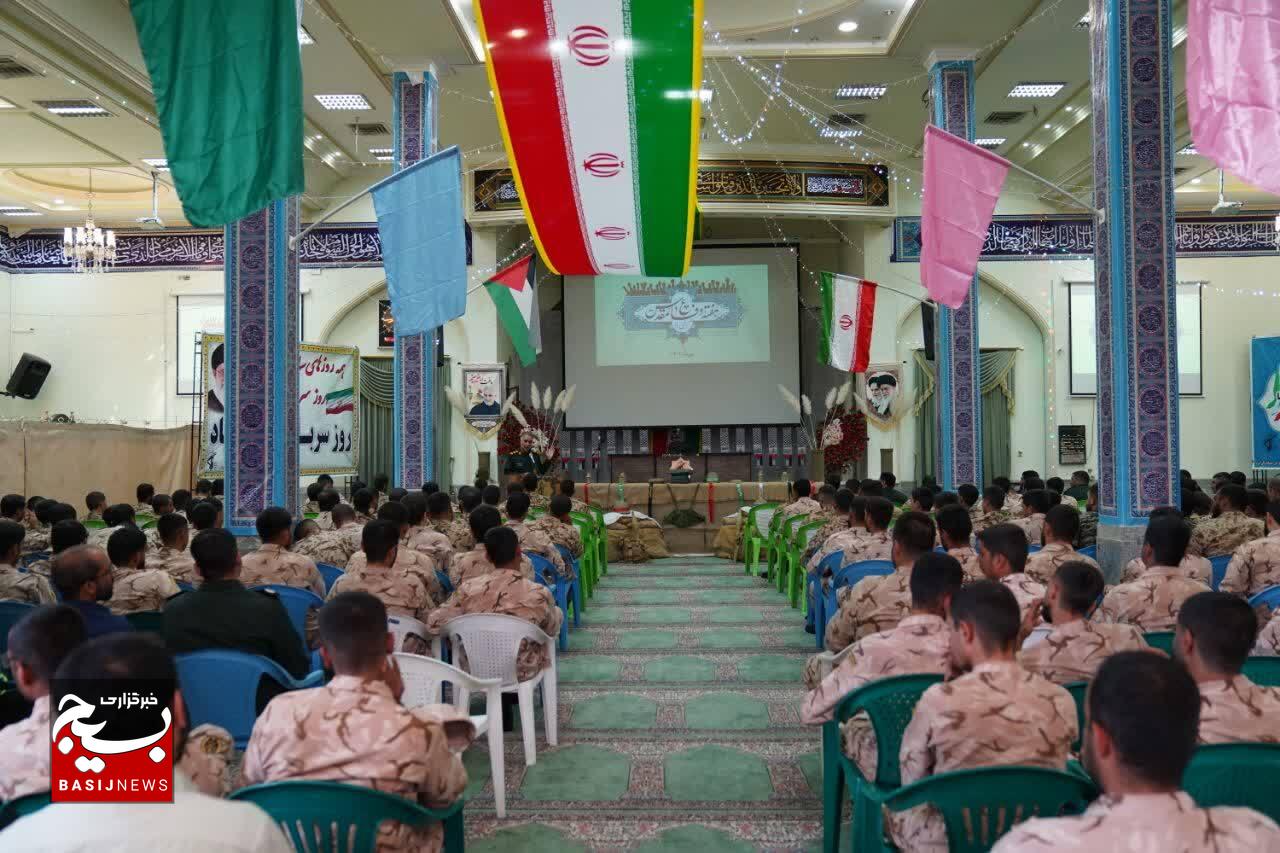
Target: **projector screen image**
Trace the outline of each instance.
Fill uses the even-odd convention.
[[[776,392],[779,383],[795,389],[799,382],[797,263],[795,247],[732,246],[695,248],[690,269],[685,276],[653,278],[630,276],[566,277],[564,290],[565,384],[579,386],[565,423],[572,428],[795,423],[797,417]]]

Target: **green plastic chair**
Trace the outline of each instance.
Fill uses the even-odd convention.
[[[546,510],[541,507],[531,507],[527,513],[528,520],[533,520],[543,516],[546,514]]]
[[[9,800],[0,805],[0,831],[20,818],[33,814],[51,803],[51,795],[49,791],[42,791],[29,794]]]
[[[1085,703],[1089,681],[1076,681],[1063,686],[1070,693],[1075,703],[1078,728],[1078,734],[1071,746],[1072,753],[1079,754],[1083,740],[1085,725]]]
[[[330,853],[375,853],[379,824],[389,820],[416,826],[437,822],[443,823],[445,835],[444,849],[450,853],[464,851],[463,799],[442,810],[427,809],[406,798],[355,785],[333,782],[285,781],[249,786],[231,794],[230,799],[251,802],[263,809],[279,824],[297,853],[320,850]]]
[[[758,565],[761,549],[765,543],[769,525],[779,505],[775,502],[758,504],[749,508],[746,514],[742,534],[742,538],[745,569],[744,573],[751,575]],[[764,532],[759,528],[762,523],[765,527]]]
[[[106,529],[107,526],[104,520],[98,519],[94,519],[92,520],[86,520],[82,522],[83,526],[88,530]]]
[[[785,519],[780,512],[774,511],[770,518],[760,559],[764,566],[764,570],[758,574],[762,577],[769,577],[771,572],[770,568],[777,543],[778,533],[781,526]]]
[[[807,614],[807,596],[804,591],[805,568],[802,562],[802,556],[814,534],[828,522],[824,518],[819,520],[806,522],[796,530],[788,548],[787,559],[787,591],[789,602],[792,608],[802,607],[802,613]]]
[[[970,769],[934,775],[899,789],[885,798],[884,807],[895,812],[930,803],[943,814],[950,853],[985,853],[1018,823],[1034,817],[1051,818],[1082,813],[1100,792],[1091,781],[1074,774],[1038,767],[1007,766]],[[881,841],[879,846],[858,849],[887,849]]]
[[[1158,632],[1148,632],[1143,635],[1146,642],[1150,647],[1163,651],[1171,656],[1173,655],[1174,631],[1160,631]]]
[[[604,521],[604,512],[598,507],[588,505],[588,510],[594,521],[597,536],[596,540],[597,548],[597,561],[600,577],[608,574],[607,544],[607,527]]]
[[[929,687],[942,682],[942,675],[917,674],[880,679],[847,694],[835,709],[834,718],[823,725],[823,807],[824,851],[839,850],[840,820],[846,782],[853,802],[853,848],[858,851],[879,850],[882,844],[882,828],[881,805],[887,796],[900,786],[899,752],[902,738],[920,697]],[[877,766],[875,780],[865,780],[855,763],[843,754],[839,726],[860,712],[865,712],[870,718],[877,742]]]
[[[148,529],[154,527],[158,521],[155,516],[147,514],[139,514],[135,516],[135,523],[139,529]]]
[[[161,632],[163,617],[161,611],[141,611],[125,614],[125,617],[135,631],[148,632],[159,634]]]
[[[1183,788],[1201,807],[1230,806],[1253,808],[1274,820],[1280,820],[1280,797],[1276,796],[1274,785],[1280,774],[1280,744],[1258,743],[1229,743],[1199,746],[1183,776]]]
[[[597,554],[594,525],[592,521],[580,513],[571,513],[571,521],[579,533],[582,543],[583,553],[578,559],[578,567],[580,580],[583,585],[583,598],[589,598],[593,596],[595,586],[598,581]]]
[[[319,512],[306,512],[302,514],[306,520],[314,520],[319,518],[320,514]]]
[[[770,556],[770,577],[774,582],[779,593],[785,593],[787,589],[788,571],[788,561],[791,546],[798,530],[807,520],[808,514],[797,514],[786,519],[781,526],[778,533],[777,544]]]
[[[1251,656],[1246,661],[1243,667],[1243,674],[1251,681],[1261,686],[1268,687],[1280,686],[1280,657],[1268,656]]]

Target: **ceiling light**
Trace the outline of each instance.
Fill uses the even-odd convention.
[[[298,26],[298,41],[301,46],[308,46],[314,44],[314,39],[304,26]]]
[[[59,198],[56,198],[51,201],[55,205],[61,205],[65,203],[63,199]]]
[[[1011,98],[1050,98],[1057,94],[1065,87],[1066,83],[1050,82],[1039,82],[1035,83],[1020,83],[1013,87],[1007,95]]]
[[[512,38],[521,39],[528,35],[528,30],[523,28],[515,28],[510,31],[509,34]]]
[[[169,171],[170,169],[166,158],[142,158],[141,162],[147,165],[157,171]]]
[[[687,90],[677,89],[664,91],[664,98],[671,100],[691,100],[695,98],[705,103],[712,101],[714,97],[714,91],[712,90],[703,88],[698,90]]]
[[[95,116],[107,116],[112,115],[106,109],[92,101],[81,99],[68,99],[64,100],[34,101],[35,103],[55,115],[84,117]]]
[[[16,104],[10,102],[1,98],[0,99],[0,109],[11,109],[16,108]]]
[[[1051,124],[1047,123],[1043,124],[1043,128],[1047,130],[1051,129]]]
[[[362,94],[319,94],[314,96],[325,110],[343,111],[371,110],[372,106]]]
[[[862,130],[857,128],[824,126],[820,131],[820,137],[825,138],[852,138],[862,135]]]
[[[5,205],[0,205],[0,212],[6,212],[26,210],[25,206]]]
[[[1190,183],[1193,184],[1200,184],[1202,179],[1198,177],[1191,179]]]
[[[1190,143],[1177,151],[1177,154],[1182,155],[1197,155],[1198,153],[1194,143]]]
[[[1030,147],[1031,143],[1029,141],[1026,141],[1022,142],[1022,147]]]
[[[848,84],[838,87],[835,93],[836,98],[847,99],[875,100],[884,96],[887,91],[887,85],[877,83],[875,84]]]
[[[850,33],[856,31],[858,27],[857,23],[853,21],[841,21],[837,27],[838,31],[845,33]]]
[[[368,149],[370,154],[377,156],[393,154],[393,148],[387,147],[381,147],[377,148],[372,148]]]
[[[989,137],[985,138],[979,138],[975,139],[975,144],[984,148],[994,148],[998,147],[1006,142],[1008,138],[1002,137]]]
[[[379,155],[374,158],[378,161],[387,162],[393,161],[394,157],[389,154],[387,155]]]
[[[29,210],[13,210],[9,211],[5,211],[3,215],[10,217],[41,216],[42,212]]]

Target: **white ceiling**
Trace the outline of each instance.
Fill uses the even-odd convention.
[[[708,158],[868,160],[896,164],[904,178],[920,167],[916,156],[927,115],[925,60],[935,50],[972,52],[978,59],[977,99],[978,135],[1008,138],[1000,153],[1045,176],[1085,191],[1091,182],[1088,31],[1075,26],[1089,5],[1082,0],[706,0],[705,87],[713,90],[701,153]],[[93,170],[94,209],[99,222],[121,228],[150,213],[150,170],[141,159],[164,156],[142,59],[126,0],[10,0],[0,4],[0,54],[30,66],[34,76],[0,79],[0,98],[15,106],[0,110],[0,206],[25,205],[43,215],[0,220],[12,230],[73,224],[83,219],[88,203],[89,169]],[[441,143],[460,145],[474,168],[502,158],[486,73],[475,60],[471,0],[305,0],[303,23],[316,43],[302,48],[307,141],[305,215],[313,215],[390,172],[367,149],[390,146],[390,136],[356,138],[350,123],[391,122],[389,72],[435,64],[441,77]],[[1208,209],[1216,198],[1216,172],[1205,158],[1179,156],[1178,207]],[[99,118],[56,117],[32,103],[38,99],[87,98],[105,106],[113,115]],[[1009,88],[1021,81],[1055,81],[1067,84],[1056,98],[1032,101],[1008,99]],[[312,96],[323,93],[361,93],[374,107],[367,112],[324,111]],[[830,139],[820,134],[830,115],[841,113],[864,115],[860,137]],[[877,101],[838,101],[834,89],[849,83],[886,84],[889,92]],[[1257,208],[1280,207],[1278,200],[1228,177],[1227,193]],[[171,226],[184,224],[176,196],[161,173],[160,214]],[[1178,144],[1188,139],[1182,84],[1183,47],[1176,56]],[[1001,127],[983,122],[989,112],[1026,111],[1017,123]],[[850,33],[838,30],[842,21],[858,25]]]

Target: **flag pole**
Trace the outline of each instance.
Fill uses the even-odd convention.
[[[1053,190],[1074,202],[1083,209],[1098,216],[1101,222],[1105,224],[1105,209],[1096,208],[1093,204],[1069,192],[1064,188],[1042,176],[1005,158],[1002,158],[1011,168]]]

